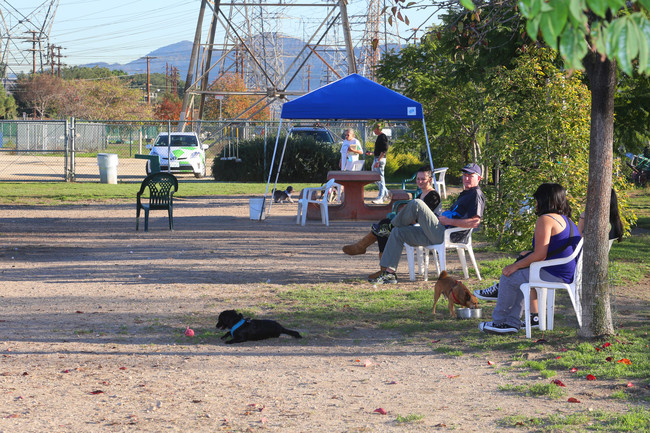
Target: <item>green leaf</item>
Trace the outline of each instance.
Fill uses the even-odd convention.
[[[626,24],[624,19],[620,18],[616,20],[621,22],[620,28],[616,38],[612,40],[612,44],[615,48],[615,57],[619,63],[619,67],[628,75],[632,75],[632,58],[628,56],[627,43],[629,39],[629,34],[630,30]]]
[[[553,19],[551,15],[547,13],[541,15],[541,19],[540,26],[542,33],[543,38],[547,45],[552,48],[557,50],[557,38],[558,34],[555,29]]]
[[[561,33],[566,23],[569,11],[569,4],[570,0],[557,0],[553,2],[553,10],[548,13],[552,19],[555,32],[558,36]]]
[[[583,69],[582,61],[587,53],[588,49],[584,34],[581,30],[577,29],[573,26],[567,25],[560,38],[560,53],[565,60],[566,66],[572,69]]]
[[[638,22],[640,36],[639,43],[639,72],[647,74],[650,74],[650,66],[649,62],[650,52],[650,22],[643,14],[636,14],[635,18]]]
[[[541,20],[542,16],[541,15],[537,15],[532,19],[527,20],[526,23],[526,29],[527,33],[532,40],[536,40],[538,39],[538,35],[539,27]]]
[[[603,53],[612,58],[616,56],[617,52],[618,44],[619,37],[623,27],[621,20],[615,20],[612,24],[607,27],[608,32],[606,40],[606,51]]]
[[[608,50],[609,38],[609,27],[600,23],[596,25],[592,26],[591,33],[591,39],[596,51],[601,54],[607,54]]]
[[[641,35],[636,23],[628,16],[626,20],[627,35],[627,39],[625,48],[627,52],[627,56],[631,61],[636,58],[639,52],[639,40],[644,36]]]
[[[590,10],[602,18],[605,18],[605,16],[607,9],[607,0],[586,0],[587,5]]]
[[[580,24],[585,24],[587,21],[587,17],[585,13],[586,5],[584,0],[573,0],[575,1],[570,1],[569,6],[570,17],[576,26]]]
[[[608,5],[610,9],[614,12],[615,12],[625,7],[625,1],[623,0],[607,0]]]
[[[472,0],[461,0],[461,5],[467,9],[468,10],[473,11],[475,8],[475,6]]]

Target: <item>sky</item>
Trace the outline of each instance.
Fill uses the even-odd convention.
[[[61,47],[62,62],[67,65],[76,65],[99,62],[124,64],[142,57],[159,48],[185,40],[193,41],[196,29],[201,0],[59,0],[50,31],[50,43]],[[319,15],[324,8],[293,7],[276,10],[272,16],[276,18],[272,24],[269,20],[266,30],[277,30],[299,37],[319,24],[322,19]],[[0,0],[0,9],[9,26],[15,26],[18,21],[28,18],[34,23],[42,23],[49,5],[58,1],[46,0]],[[367,0],[350,0],[348,8],[351,22],[360,22],[367,9]],[[411,27],[419,26],[430,14],[429,10],[409,12]],[[13,51],[27,51],[31,46],[30,41],[19,41]],[[302,3],[320,3],[324,0],[290,0]],[[14,31],[14,36],[30,37],[22,32]],[[210,20],[206,17],[203,28],[207,29]],[[405,34],[407,29],[403,26]]]

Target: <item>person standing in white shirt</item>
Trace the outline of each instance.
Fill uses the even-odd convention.
[[[340,166],[341,170],[348,171],[352,170],[353,164],[354,162],[359,160],[359,155],[363,153],[361,143],[355,138],[353,129],[346,129],[344,132],[344,140],[341,149],[341,157]]]

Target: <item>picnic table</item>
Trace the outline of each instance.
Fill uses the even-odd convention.
[[[333,178],[338,183],[344,187],[343,199],[340,205],[332,204],[328,206],[330,220],[352,219],[353,220],[371,220],[376,221],[386,217],[387,214],[392,211],[392,205],[395,200],[407,200],[410,198],[409,194],[402,190],[391,190],[392,196],[390,203],[382,205],[366,204],[365,202],[364,189],[365,185],[379,181],[380,176],[377,172],[369,171],[329,171],[327,177],[328,180]],[[307,216],[308,219],[320,219],[320,212],[318,206],[309,204]]]

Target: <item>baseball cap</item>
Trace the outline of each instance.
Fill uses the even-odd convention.
[[[480,167],[480,166],[475,163],[470,163],[466,165],[460,170],[464,173],[467,173],[471,174],[475,173],[479,175],[480,176],[482,176],[482,171]]]

